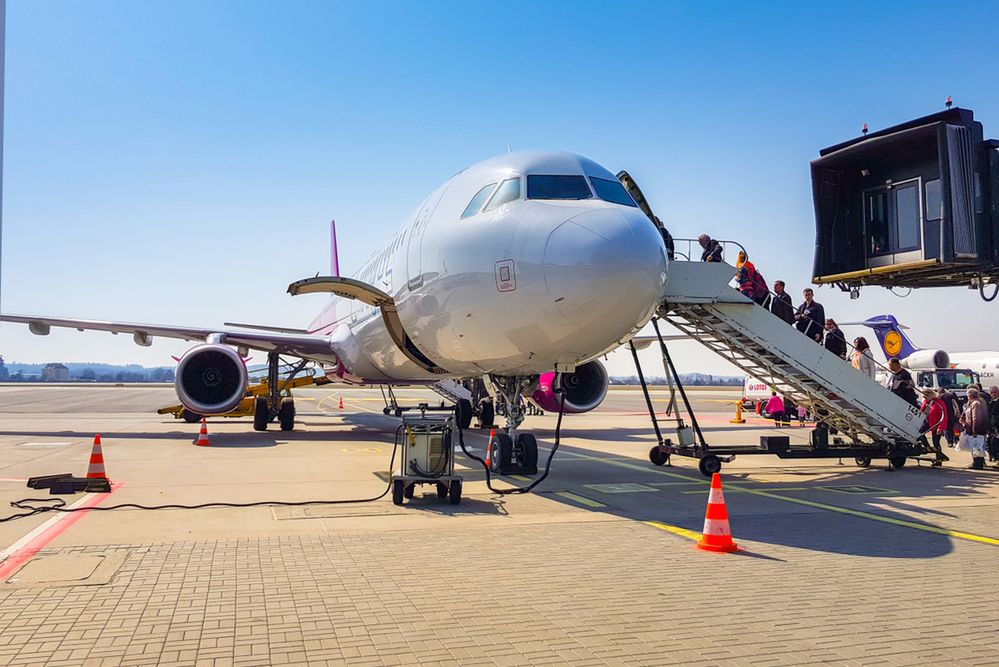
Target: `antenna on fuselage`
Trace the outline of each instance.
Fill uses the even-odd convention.
[[[331,249],[331,275],[338,278],[340,275],[339,271],[337,243],[335,225],[335,220],[331,220],[330,227]]]

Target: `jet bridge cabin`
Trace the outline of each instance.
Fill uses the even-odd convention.
[[[823,149],[811,165],[816,231],[813,283],[832,283],[852,287],[870,284],[892,287],[924,287],[999,283],[999,140],[984,140],[982,124],[975,121],[972,110],[952,108]]]

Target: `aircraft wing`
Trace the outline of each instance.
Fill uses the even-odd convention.
[[[38,335],[48,335],[52,327],[76,329],[80,331],[105,331],[115,334],[131,334],[135,343],[142,346],[149,346],[155,337],[161,337],[203,342],[212,337],[214,342],[268,352],[274,352],[319,361],[336,361],[336,355],[330,345],[328,336],[264,331],[245,331],[226,327],[212,328],[199,328],[93,320],[82,320],[22,315],[0,315],[0,322],[7,322],[27,324],[31,332]]]

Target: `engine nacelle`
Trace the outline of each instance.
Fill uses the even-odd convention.
[[[927,369],[950,368],[949,354],[941,348],[937,350],[920,350],[913,352],[899,363],[904,367],[910,369]]]
[[[175,384],[176,392],[182,404],[190,411],[202,415],[218,415],[227,413],[236,408],[242,400],[248,387],[248,375],[244,361],[235,350],[227,346],[218,344],[202,344],[189,349],[181,358],[176,369]]]
[[[605,398],[609,384],[609,376],[603,364],[598,359],[579,366],[573,373],[563,373],[558,375],[559,379],[558,383],[565,392],[564,413],[584,413],[595,409]],[[538,388],[529,399],[543,410],[557,413],[560,408],[560,397],[555,393],[553,385],[556,375],[553,371],[540,375]]]

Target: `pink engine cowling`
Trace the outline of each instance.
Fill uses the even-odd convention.
[[[609,379],[606,369],[600,361],[595,360],[577,367],[574,373],[560,373],[558,383],[565,392],[564,413],[584,413],[595,409],[605,398],[609,383]],[[528,399],[547,412],[558,412],[560,407],[560,397],[555,393],[553,385],[556,380],[556,372],[547,372],[540,376],[537,390]]]

